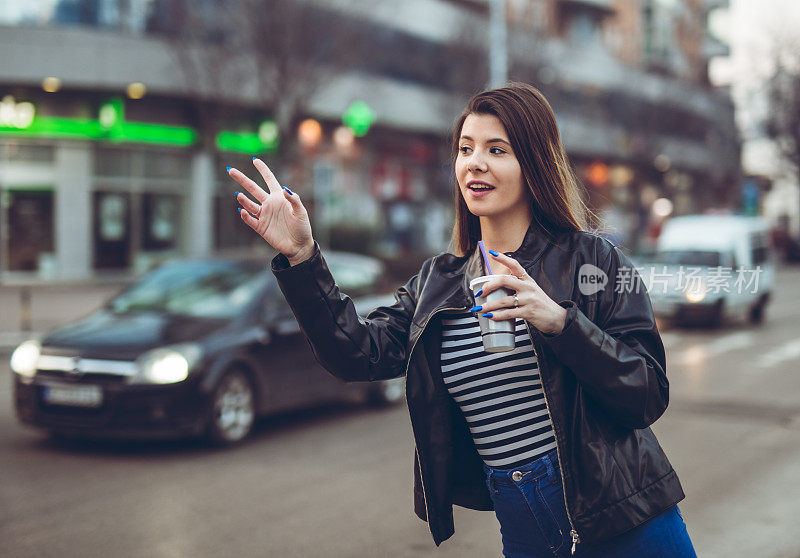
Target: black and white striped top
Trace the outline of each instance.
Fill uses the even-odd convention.
[[[504,469],[509,469],[525,464],[554,449],[556,444],[542,389],[537,361],[524,320],[516,320],[515,350],[488,354],[483,348],[477,315],[467,312],[442,314],[441,366],[443,378],[449,393],[459,406],[466,419],[479,454],[487,466]]]

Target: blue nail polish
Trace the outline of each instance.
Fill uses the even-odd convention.
[[[491,250],[487,251],[494,256],[498,256],[499,255],[497,251]]]
[[[481,316],[488,318],[490,318],[494,315],[491,313],[485,313]]]
[[[254,161],[258,158],[254,156],[252,159]]]
[[[289,194],[289,195],[293,195],[293,193],[288,187],[282,186]]]
[[[227,168],[226,166],[226,172],[230,172],[230,171],[232,167],[228,166]]]
[[[483,290],[481,289],[477,292],[476,292],[474,296],[477,297],[478,297],[482,294]]]
[[[482,308],[482,306],[474,306],[468,311],[471,312],[476,312],[481,310]]]
[[[239,192],[237,190],[234,195],[235,198],[239,198],[238,197]]]
[[[240,207],[237,208],[237,213],[239,213],[240,214],[242,210],[242,208]]]

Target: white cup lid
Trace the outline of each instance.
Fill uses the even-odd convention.
[[[494,274],[492,275],[486,275],[477,277],[471,280],[469,284],[470,288],[474,291],[476,286],[489,281],[489,280],[497,277],[508,276],[508,274]]]

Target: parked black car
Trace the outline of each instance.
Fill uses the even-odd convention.
[[[221,444],[232,444],[246,438],[257,416],[353,396],[381,405],[404,400],[404,378],[377,383],[345,383],[329,375],[316,360],[269,268],[270,257],[252,258],[186,258],[166,262],[111,299],[96,312],[20,345],[11,356],[16,413],[23,423],[64,435],[147,438],[204,435]],[[384,272],[380,261],[366,256],[329,251],[325,257],[342,291],[352,297],[362,316],[378,305],[394,303],[393,295],[375,295],[375,289]]]

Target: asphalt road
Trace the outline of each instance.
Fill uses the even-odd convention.
[[[286,557],[423,556],[454,557],[500,555],[499,527],[492,513],[456,508],[456,535],[436,549],[425,525],[412,512],[412,471],[413,445],[407,412],[403,406],[380,411],[344,405],[263,420],[251,441],[233,450],[212,450],[197,442],[165,443],[63,443],[18,425],[11,406],[10,375],[6,359],[0,365],[0,550],[1,557],[134,557],[277,556]],[[700,557],[800,558],[800,371],[800,271],[783,270],[779,275],[779,286],[765,324],[757,329],[733,320],[720,329],[664,329],[671,386],[671,406],[654,428],[688,495],[680,505]]]

